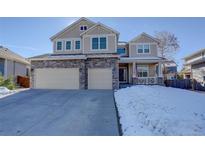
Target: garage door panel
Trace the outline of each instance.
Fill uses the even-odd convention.
[[[77,68],[45,68],[41,69],[36,69],[35,72],[35,88],[44,89],[79,89],[79,69]]]
[[[92,68],[88,69],[88,89],[112,89],[112,69],[107,68],[103,69],[104,68],[99,68],[91,69]]]

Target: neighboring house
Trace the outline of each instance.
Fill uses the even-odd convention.
[[[177,77],[177,64],[172,60],[170,61],[168,61],[163,64],[164,68],[165,66],[164,71],[164,78],[170,80],[176,79]]]
[[[75,22],[50,38],[53,44],[53,53],[32,57],[30,58],[31,62],[31,80],[33,88],[64,89],[119,89],[119,83],[148,84],[162,84],[163,75],[161,69],[161,62],[166,60],[158,56],[158,40],[144,33],[129,42],[118,42],[119,37],[119,33],[111,28],[101,23],[95,23],[86,18],[81,18]]]
[[[201,83],[205,83],[205,49],[202,49],[190,55],[185,57],[184,59],[185,63],[184,64],[185,68],[190,69],[190,78],[192,78]],[[186,72],[184,73],[186,77]]]
[[[119,82],[121,83],[138,84],[163,84],[162,62],[166,62],[166,59],[160,57],[159,55],[158,48],[159,40],[145,33],[142,33],[142,34],[136,37],[130,41],[126,43],[118,43],[118,51],[121,56],[120,58],[119,65]]]
[[[21,56],[2,46],[0,46],[0,75],[2,75],[6,80],[9,77],[14,77],[15,80],[17,76],[28,76],[30,64],[26,59]]]
[[[191,66],[189,65],[186,66],[184,65],[180,73],[182,75],[183,79],[191,79],[192,78],[191,73]]]

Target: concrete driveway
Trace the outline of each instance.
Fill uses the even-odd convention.
[[[119,135],[118,129],[117,118],[114,104],[113,93],[111,90],[27,90],[10,96],[2,99],[0,99],[0,135],[43,135],[100,135]]]

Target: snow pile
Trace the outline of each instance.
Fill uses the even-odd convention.
[[[170,88],[159,86],[141,86],[140,85],[118,90],[115,94],[115,98],[119,112],[120,118],[120,122],[122,125],[123,134],[126,135],[205,135],[205,92],[203,94],[186,90],[178,89],[174,88]]]
[[[0,98],[2,98],[8,96],[17,92],[16,90],[9,90],[8,88],[4,87],[0,87]]]
[[[0,87],[0,94],[4,95],[2,94],[8,94],[10,91],[8,88],[4,87]]]

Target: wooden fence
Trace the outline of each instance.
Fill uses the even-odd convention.
[[[30,81],[29,77],[17,76],[17,84],[20,84],[18,85],[25,88],[29,88],[30,86]]]
[[[190,89],[202,91],[205,91],[205,85],[201,85],[203,84],[197,82],[196,80],[187,79],[183,79],[181,80],[165,80],[165,84],[167,87],[171,87],[185,89]]]

